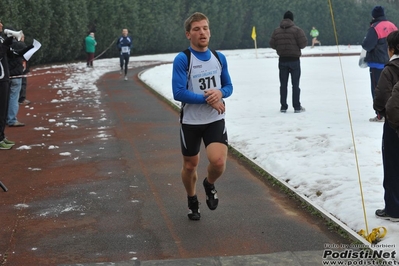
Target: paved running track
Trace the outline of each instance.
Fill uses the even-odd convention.
[[[117,72],[107,73],[97,83],[98,91],[57,86],[69,77],[74,69],[66,68],[50,68],[33,70],[28,80],[28,99],[33,102],[27,107],[21,106],[18,118],[27,125],[20,128],[6,128],[7,138],[18,141],[13,150],[0,150],[0,180],[9,188],[8,192],[0,191],[0,265],[14,266],[69,265],[253,265],[261,258],[273,258],[271,265],[320,265],[324,244],[349,244],[351,240],[345,239],[329,228],[324,220],[313,215],[299,202],[291,198],[263,178],[244,162],[230,152],[226,171],[216,186],[220,200],[218,210],[210,211],[206,205],[202,182],[197,185],[202,217],[200,221],[188,221],[186,195],[180,178],[181,158],[178,135],[179,131],[178,112],[151,90],[140,82],[137,75],[147,67],[143,66],[129,70],[129,81],[123,81]],[[205,177],[206,161],[203,155],[199,170],[200,182]],[[263,262],[255,265],[270,265]]]

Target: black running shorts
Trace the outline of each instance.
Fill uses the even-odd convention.
[[[227,132],[225,125],[225,121],[226,120],[222,119],[209,124],[199,125],[194,125],[182,124],[180,131],[180,138],[182,154],[185,156],[194,156],[198,154],[200,150],[201,140],[203,140],[205,147],[214,142],[221,143],[228,145],[228,141]]]

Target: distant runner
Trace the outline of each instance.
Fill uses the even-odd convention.
[[[120,36],[116,44],[120,53],[120,72],[121,76],[124,72],[124,79],[127,80],[127,73],[130,55],[130,52],[133,46],[132,38],[128,35],[128,29],[123,29],[122,32],[122,36]]]

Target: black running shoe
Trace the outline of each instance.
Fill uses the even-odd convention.
[[[214,210],[216,209],[218,205],[218,201],[217,192],[215,188],[214,184],[210,184],[207,180],[207,178],[205,178],[203,182],[203,184],[206,194],[206,201],[207,205],[210,210]]]
[[[388,215],[385,211],[385,209],[377,209],[375,213],[376,217],[382,219],[389,220],[395,222],[399,222],[399,218],[392,217]]]
[[[188,196],[188,206],[189,210],[188,217],[190,220],[200,220],[201,215],[200,214],[199,203],[196,195],[192,197]]]

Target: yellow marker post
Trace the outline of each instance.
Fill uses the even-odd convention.
[[[256,54],[256,58],[258,58],[257,52],[257,48],[256,35],[256,30],[254,25],[253,27],[251,36],[254,41]]]

